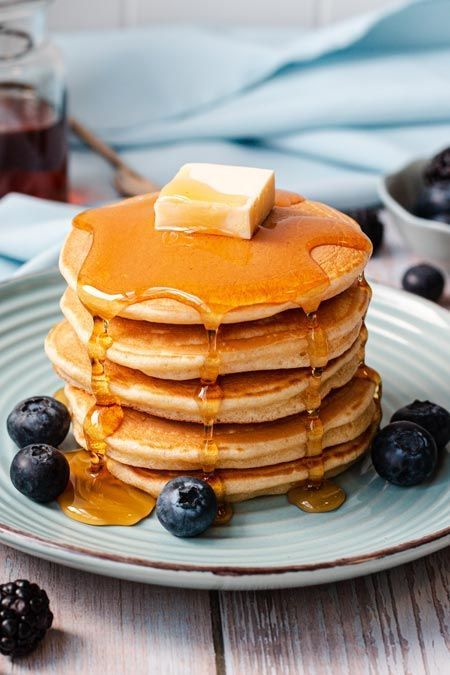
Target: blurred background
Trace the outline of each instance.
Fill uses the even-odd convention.
[[[93,28],[110,28],[127,27],[155,22],[186,21],[194,23],[205,23],[251,25],[260,24],[285,26],[291,24],[305,28],[319,27],[362,12],[391,6],[399,3],[392,0],[277,0],[275,13],[273,0],[229,0],[225,2],[213,2],[207,0],[141,0],[63,0],[56,0],[50,15],[50,24],[52,28],[63,30]]]
[[[450,263],[450,0],[199,0],[0,0],[0,198],[0,216],[19,227],[49,231],[48,220],[59,214],[68,221],[79,205],[90,205],[152,191],[168,182],[182,164],[194,161],[275,169],[278,185],[332,205],[351,214],[374,242],[375,254],[368,271],[375,278],[398,286],[408,265],[426,260],[448,273]],[[45,241],[40,236],[24,253],[21,235],[16,246],[11,246],[11,227],[0,245],[0,277],[8,275],[14,266],[40,253],[39,266],[55,262],[62,229],[55,225]],[[433,299],[441,297],[444,280],[440,275]],[[30,216],[29,197],[44,198],[53,202],[34,201]]]

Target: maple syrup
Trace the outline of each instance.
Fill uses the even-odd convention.
[[[126,485],[111,475],[106,466],[105,459],[107,445],[106,439],[120,427],[123,419],[123,411],[119,401],[111,392],[105,363],[107,351],[112,344],[112,340],[108,333],[108,320],[93,315],[93,329],[88,344],[88,353],[91,365],[91,389],[95,399],[95,403],[88,412],[84,420],[83,431],[89,455],[83,450],[67,455],[70,468],[70,480],[66,489],[58,499],[61,510],[72,519],[91,525],[133,525],[149,515],[155,506],[155,499],[148,494],[136,488]]]
[[[324,480],[324,465],[322,456],[313,464],[309,466],[308,478],[302,485],[291,488],[288,492],[288,501],[308,513],[333,511],[338,508],[344,503],[346,496],[342,488],[329,480]],[[323,433],[320,422],[320,401],[316,409],[308,410],[307,432],[308,438],[307,454],[311,456],[322,452],[321,444]],[[364,355],[354,377],[369,379],[375,384],[374,399],[378,405],[381,394],[381,378],[376,371],[365,364]],[[324,341],[319,331],[319,339],[314,337],[314,331],[317,331],[315,316],[310,316],[311,327],[309,345],[310,362],[313,366],[319,351],[319,361],[325,352]],[[358,278],[358,285],[368,293],[370,301],[371,289],[362,273]],[[311,367],[310,384],[313,380],[315,368]],[[363,334],[368,335],[363,322],[362,330]],[[315,392],[318,385],[314,385]],[[317,351],[316,345],[320,345]]]
[[[37,97],[33,89],[21,84],[8,83],[0,87],[0,198],[10,192],[20,192],[38,197],[61,201],[67,201],[67,152],[65,111],[58,115],[52,106],[42,99]]]
[[[374,400],[379,402],[382,392],[382,383],[380,375],[372,368],[365,364],[364,354],[356,373],[356,377],[367,379],[375,384]],[[358,283],[359,287],[363,288],[368,295],[370,300],[372,294],[372,290],[365,277],[364,273],[361,273],[358,277]],[[363,331],[367,334],[364,321],[363,322]]]
[[[84,433],[91,457],[76,454],[71,463],[71,487],[58,501],[66,514],[84,522],[107,521],[109,507],[117,515],[122,505],[130,524],[137,514],[129,515],[127,486],[123,485],[123,496],[117,491],[104,462],[108,436],[120,427],[122,416],[120,403],[111,393],[105,366],[106,354],[112,343],[107,323],[130,305],[150,299],[171,299],[196,309],[207,333],[207,352],[196,397],[204,425],[203,466],[206,480],[212,485],[219,503],[217,523],[228,522],[232,514],[232,507],[225,502],[226,496],[223,482],[214,470],[217,465],[219,450],[215,441],[214,427],[222,397],[219,379],[220,357],[217,347],[217,335],[224,315],[232,310],[260,304],[295,303],[308,313],[311,373],[307,396],[309,401],[308,455],[314,456],[308,480],[316,489],[310,503],[320,505],[323,476],[323,463],[321,457],[323,429],[320,417],[320,391],[321,370],[328,360],[326,336],[318,324],[315,312],[322,296],[330,282],[327,275],[311,256],[312,249],[321,245],[338,245],[369,253],[371,245],[355,223],[319,213],[301,215],[303,199],[296,194],[277,191],[277,203],[267,220],[251,240],[176,232],[162,232],[154,229],[154,196],[139,197],[113,206],[86,212],[75,218],[74,227],[92,234],[91,247],[79,271],[77,295],[93,317],[93,331],[88,347],[92,370],[92,387],[95,403],[85,419]],[[142,518],[153,509],[154,500],[138,490],[143,499],[131,499],[133,507]]]
[[[212,472],[210,473],[204,473],[203,478],[206,482],[208,482],[215,492],[218,503],[218,508],[216,517],[213,523],[215,525],[225,525],[229,523],[233,516],[233,508],[231,503],[225,501],[226,497],[226,492],[225,485],[219,474]]]
[[[54,392],[53,397],[68,408],[69,408],[69,403],[67,397],[65,393],[64,387],[62,387],[58,389],[58,390]]]
[[[308,479],[299,486],[292,487],[288,493],[288,500],[306,512],[322,512],[334,510],[340,507],[345,500],[345,492],[338,486],[329,480],[324,480],[323,439],[323,425],[320,417],[321,397],[320,393],[323,369],[329,361],[329,351],[326,334],[320,327],[316,311],[306,314],[309,328],[307,337],[310,366],[310,372],[307,389],[305,395],[307,445],[306,456],[318,458],[308,464]],[[380,395],[381,378],[374,370],[366,366],[363,357],[355,377],[363,377],[376,383],[376,387],[374,397],[377,401]],[[358,285],[366,291],[370,301],[371,289],[362,273],[358,277]],[[367,333],[363,323],[362,332]]]
[[[223,396],[223,392],[218,380],[220,367],[220,357],[217,345],[219,327],[214,328],[206,328],[207,340],[207,352],[200,373],[200,384],[197,392],[196,399],[203,424],[204,434],[203,461],[203,472],[208,473],[214,471],[218,461],[219,453],[219,449],[214,437],[214,425],[217,418]]]
[[[70,468],[70,481],[68,487],[57,500],[62,511],[71,518],[83,523],[93,525],[132,525],[140,521],[151,513],[156,502],[152,496],[117,479],[108,471],[104,463],[97,463],[93,465],[90,457],[83,449],[75,452],[66,454]]]
[[[288,501],[303,510],[309,513],[320,513],[335,510],[343,504],[346,498],[344,490],[330,480],[323,480],[317,487],[312,484],[307,484],[291,488],[288,493]]]
[[[275,195],[275,206],[282,207],[288,207],[293,206],[300,203],[304,201],[304,197],[296,193],[289,191],[277,189]]]
[[[308,330],[307,337],[307,346],[309,361],[309,373],[308,384],[304,397],[304,401],[306,412],[305,427],[307,439],[306,446],[306,458],[314,457],[314,461],[308,461],[306,465],[308,469],[308,479],[301,485],[290,489],[288,493],[288,500],[303,510],[312,512],[323,508],[322,491],[327,492],[327,488],[324,478],[324,465],[322,456],[324,428],[320,415],[321,403],[321,388],[323,369],[327,364],[329,359],[329,348],[326,334],[319,324],[317,312],[306,312]],[[309,493],[314,494],[309,502]],[[308,508],[304,507],[305,502],[309,504]]]

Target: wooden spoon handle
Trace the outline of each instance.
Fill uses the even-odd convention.
[[[129,168],[115,151],[77,120],[71,116],[69,119],[69,125],[72,131],[90,147],[97,153],[104,157],[112,165],[117,168]]]

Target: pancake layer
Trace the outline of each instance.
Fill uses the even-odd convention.
[[[226,253],[215,256],[215,265],[220,281],[222,297],[226,297],[236,289],[234,265],[238,262],[241,270],[246,267],[253,256],[258,256],[255,263],[263,270],[267,270],[266,281],[271,287],[276,281],[270,269],[270,263],[279,262],[272,255],[267,259],[268,250],[273,250],[281,263],[286,262],[285,255],[294,256],[296,248],[300,245],[302,230],[311,225],[319,228],[326,222],[328,232],[336,230],[342,225],[349,231],[353,230],[355,237],[361,237],[359,226],[347,216],[325,205],[305,199],[284,209],[286,220],[290,214],[297,221],[289,236],[291,248],[279,250],[278,241],[266,249],[258,243],[268,238],[271,227],[261,228],[249,243],[229,238],[224,244]],[[363,251],[343,245],[321,245],[319,241],[310,254],[315,263],[325,274],[329,281],[328,285],[310,289],[316,305],[341,293],[349,287],[363,270],[370,256],[370,243]],[[197,310],[177,300],[165,298],[148,300],[132,305],[121,311],[120,315],[131,319],[174,324],[191,324],[202,323]],[[152,226],[154,194],[81,214],[79,218],[88,227],[90,222],[107,223],[109,227],[118,222],[122,228],[127,228],[131,239],[134,225],[133,219],[143,219],[148,223],[149,233]],[[76,292],[81,267],[92,246],[92,234],[86,229],[74,228],[68,235],[60,257],[60,269],[68,284]],[[269,317],[296,306],[291,301],[267,302],[257,299],[257,288],[250,285],[246,291],[247,301],[227,313],[221,323],[232,323],[248,321]],[[201,260],[213,248],[213,259],[219,243],[211,241],[211,236],[196,234],[194,238],[185,240],[187,247],[185,254],[193,256],[198,275],[202,279]],[[172,260],[167,257],[169,267],[164,278],[166,287],[171,285],[166,280],[175,265],[181,268],[182,262],[179,258]],[[184,237],[178,232],[173,241],[174,245]],[[170,246],[164,246],[165,256],[171,256]],[[275,207],[274,213],[283,214],[283,209]],[[244,282],[241,278],[239,284],[243,287]]]
[[[216,420],[220,423],[244,423],[269,421],[299,413],[305,410],[309,383],[309,370],[305,368],[254,372],[223,376],[220,381],[223,396]],[[106,367],[112,393],[116,395],[124,406],[156,416],[176,420],[203,423],[197,400],[200,380],[175,381],[153,378],[135,370],[120,366],[108,361]],[[49,333],[45,345],[47,354],[61,378],[70,384],[87,392],[91,390],[91,366],[86,350],[67,321],[59,324]],[[364,357],[364,347],[368,332],[363,328],[353,345],[342,355],[331,361],[322,371],[320,394],[322,400],[333,389],[341,387],[350,381]]]
[[[109,457],[133,466],[160,469],[193,470],[202,468],[205,462],[203,430],[201,425],[167,420],[125,408],[124,420],[118,430],[107,439]],[[271,422],[252,424],[218,424],[215,428],[215,438],[218,448],[217,468],[243,468],[267,466],[295,460],[307,456],[307,414],[303,413]],[[373,399],[375,385],[368,380],[356,377],[344,387],[330,393],[322,404],[321,418],[324,429],[323,447],[329,447],[352,440],[366,430],[373,420],[377,406]],[[85,417],[94,401],[92,397],[82,390],[67,385],[65,391],[73,417],[75,437],[82,447],[87,447],[81,428]]]
[[[243,470],[218,470],[216,474],[221,483],[225,495],[224,502],[238,502],[254,498],[259,496],[284,494],[292,487],[304,483],[308,480],[311,463],[311,459],[301,459],[269,466]],[[372,424],[360,435],[351,441],[333,446],[323,452],[324,476],[330,478],[343,472],[361,457],[370,445],[372,439],[377,430],[380,416],[377,409],[373,417]],[[166,483],[181,473],[171,471],[160,471],[138,468],[117,461],[108,456],[107,461],[107,467],[112,474],[124,482],[139,488],[157,498]],[[201,473],[193,474],[202,477]],[[183,472],[183,476],[190,472]]]
[[[199,378],[207,353],[207,341],[204,328],[200,326],[183,326],[158,324],[118,318],[111,320],[109,330],[114,343],[107,352],[109,360],[119,365],[139,371],[153,377],[175,380]],[[283,312],[267,319],[223,326],[219,332],[218,347],[220,354],[219,374],[308,367],[310,363],[309,327],[305,313],[297,309]],[[371,296],[365,287],[355,284],[338,296],[323,303],[317,312],[318,322],[326,337],[328,345],[328,359],[335,359],[351,347],[359,335]],[[72,291],[66,291],[61,302],[62,311],[82,342],[87,343],[92,331],[92,317]],[[319,365],[325,366],[327,361],[325,357]]]

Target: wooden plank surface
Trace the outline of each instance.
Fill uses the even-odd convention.
[[[32,672],[41,675],[129,675],[196,673],[215,673],[215,654],[208,592],[171,589],[127,582],[80,572],[28,556],[8,547],[0,546],[1,582],[24,577],[34,581],[47,590],[54,615],[54,627],[41,647],[32,655],[14,663],[0,656],[0,675],[19,674]]]
[[[448,592],[450,568],[448,550],[419,561],[384,573],[324,586],[274,592],[237,593],[221,594],[221,605],[227,674],[254,673],[304,673],[308,675],[363,673],[397,675],[402,673],[439,675],[448,672],[450,641],[449,621],[450,609]]]
[[[0,674],[81,675],[165,674],[226,675],[345,675],[349,674],[398,675],[405,673],[416,675],[445,675],[450,658],[449,597],[450,566],[448,550],[390,571],[350,581],[295,590],[221,593],[167,589],[120,581],[67,569],[1,546],[0,551],[1,580],[28,578],[47,588],[55,616],[54,628],[35,654],[14,663],[0,656]]]

